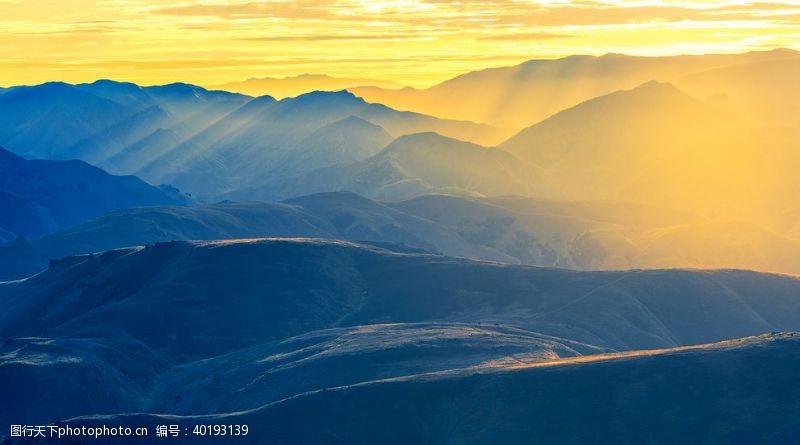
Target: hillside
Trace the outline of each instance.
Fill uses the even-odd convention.
[[[61,161],[27,160],[0,148],[0,227],[18,236],[34,237],[87,221],[111,210],[131,207],[153,205],[178,205],[187,203],[187,198],[173,189],[154,187],[133,176],[114,176],[81,161]]]
[[[660,205],[702,214],[709,217],[761,221],[776,210],[767,208],[767,203],[773,204],[770,191],[772,177],[765,173],[771,167],[780,168],[778,159],[787,160],[791,154],[776,144],[766,144],[760,134],[732,118],[690,97],[670,84],[650,82],[631,90],[617,92],[585,102],[524,130],[499,146],[533,165],[539,166],[558,179],[559,188],[571,199],[614,199]],[[788,198],[784,194],[776,197],[786,207]]]
[[[374,381],[391,378],[423,384],[432,380],[415,374],[444,371],[456,381],[472,381],[493,370],[531,366],[579,356],[602,363],[597,353],[690,345],[768,332],[798,329],[800,282],[793,278],[736,271],[673,271],[587,272],[507,266],[415,253],[405,253],[365,244],[309,239],[267,239],[212,242],[173,242],[66,259],[52,264],[48,271],[23,281],[0,284],[0,338],[7,338],[0,350],[0,389],[10,395],[35,383],[51,389],[0,411],[0,418],[9,421],[14,413],[27,422],[43,422],[80,415],[143,412],[182,414],[209,414],[252,409],[304,392]],[[91,392],[80,392],[65,376],[95,376]],[[385,400],[371,395],[363,400]]]
[[[654,444],[667,444],[687,440],[714,443],[762,443],[777,444],[791,442],[798,432],[797,408],[793,401],[799,394],[792,381],[800,366],[797,334],[791,333],[754,337],[692,348],[562,360],[541,365],[510,364],[484,368],[478,373],[468,370],[377,381],[304,394],[253,410],[222,416],[205,416],[194,418],[129,415],[76,419],[69,423],[95,426],[110,422],[126,425],[152,425],[173,422],[191,429],[198,424],[226,423],[259,425],[257,444],[374,443],[375,439],[388,444],[432,442],[528,444],[534,438],[550,443],[638,442],[643,437]],[[191,436],[175,440],[180,443],[213,443],[213,439]],[[692,394],[691,403],[686,402],[686,394]]]

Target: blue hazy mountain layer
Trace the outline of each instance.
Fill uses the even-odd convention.
[[[223,202],[211,205],[144,207],[116,211],[75,227],[65,229],[38,239],[20,240],[0,246],[0,280],[24,278],[45,269],[51,259],[112,249],[172,240],[203,240],[264,237],[319,237],[388,243],[454,256],[516,264],[584,268],[589,265],[584,258],[594,258],[602,254],[585,241],[583,234],[599,225],[623,227],[638,231],[694,221],[692,216],[673,211],[617,202],[562,202],[520,198],[484,199],[449,196],[427,196],[392,204],[376,202],[349,192],[332,192],[294,198],[281,203]]]
[[[179,204],[185,204],[188,199],[169,187],[154,187],[133,176],[113,176],[82,161],[64,161],[26,160],[0,147],[0,227],[17,236],[33,237],[84,222],[112,210],[139,206]]]

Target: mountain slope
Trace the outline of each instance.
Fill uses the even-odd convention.
[[[617,349],[639,349],[706,342],[772,330],[790,330],[796,328],[800,306],[797,279],[739,271],[704,272],[678,271],[586,272],[498,265],[422,254],[399,253],[372,246],[341,241],[269,239],[259,241],[171,242],[144,248],[115,250],[101,255],[69,258],[53,264],[49,270],[23,282],[0,285],[0,297],[7,308],[0,316],[0,334],[7,336],[35,335],[40,326],[47,326],[52,335],[72,335],[89,330],[101,333],[115,326],[154,349],[179,359],[208,357],[218,353],[318,329],[382,322],[448,321],[455,313],[462,322],[498,322],[554,336]],[[155,310],[169,311],[156,318],[134,316]],[[50,307],[47,302],[58,295],[62,304]],[[202,328],[207,334],[197,339],[192,332]],[[158,276],[147,277],[146,270],[159,270]],[[387,279],[402,270],[404,279]],[[91,287],[73,288],[75,282],[80,282]],[[212,314],[227,314],[212,321]],[[265,317],[277,322],[264,324]]]
[[[183,204],[187,199],[172,189],[154,187],[132,176],[114,176],[80,161],[56,161],[26,160],[0,148],[0,203],[3,207],[0,212],[0,227],[19,236],[38,236],[51,231],[80,223],[96,217],[110,210],[138,206],[166,204]]]
[[[765,191],[756,187],[765,184],[765,160],[775,159],[769,153],[773,150],[760,144],[756,133],[732,118],[688,96],[670,84],[650,82],[631,90],[617,92],[585,102],[524,130],[504,143],[500,147],[559,178],[559,188],[574,199],[615,199],[661,205],[704,214],[708,216],[750,219],[766,201],[763,197]]]

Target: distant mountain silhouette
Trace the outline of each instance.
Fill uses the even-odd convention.
[[[396,90],[372,87],[352,88],[353,92],[369,101],[379,102],[398,109],[416,111],[442,117],[489,123],[500,127],[515,128],[527,127],[560,111],[595,97],[634,87],[648,81],[677,82],[687,76],[719,68],[748,63],[761,64],[797,56],[798,52],[789,50],[775,50],[742,54],[662,57],[641,57],[618,54],[607,54],[603,56],[572,56],[554,60],[531,60],[516,66],[493,68],[467,73],[426,89],[407,88]],[[765,70],[784,79],[791,79],[790,70],[785,75]],[[734,96],[737,91],[725,89]],[[780,88],[774,90],[780,95]]]
[[[750,61],[691,74],[675,80],[676,84],[688,93],[755,125],[766,126],[800,126],[800,88],[795,80],[800,77],[800,53],[786,50],[779,53],[785,56],[768,60]]]
[[[134,177],[128,176],[112,176],[102,170],[80,161],[58,161],[26,160],[0,147],[0,226],[7,232],[26,237],[37,236],[86,221],[111,210],[137,206],[156,205],[171,205],[185,203],[187,199],[172,189],[154,187]]]
[[[363,86],[375,86],[383,88],[400,88],[400,85],[392,81],[338,77],[326,75],[303,74],[297,76],[278,78],[271,77],[253,78],[238,82],[233,82],[217,85],[212,88],[216,89],[236,92],[255,96],[268,95],[278,98],[291,97],[314,91],[337,91],[349,88]]]

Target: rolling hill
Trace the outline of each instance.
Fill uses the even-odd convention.
[[[473,198],[444,195],[428,195],[393,203],[376,202],[349,192],[328,192],[294,198],[281,203],[229,202],[208,205],[143,207],[115,211],[82,224],[35,239],[22,239],[0,246],[0,280],[20,279],[47,269],[50,260],[124,247],[176,240],[204,240],[263,237],[322,237],[381,243],[460,257],[512,264],[565,267],[583,270],[613,270],[693,267],[702,269],[735,268],[799,275],[800,244],[794,239],[749,223],[733,221],[715,221],[668,209],[617,201],[561,201],[519,197]]]
[[[637,442],[645,436],[650,443],[667,444],[687,440],[714,443],[759,443],[778,444],[791,442],[798,432],[797,409],[793,401],[799,395],[792,378],[799,368],[798,334],[790,333],[753,337],[689,348],[572,359],[529,365],[514,363],[476,371],[469,369],[369,382],[310,392],[251,410],[222,415],[180,417],[134,414],[71,419],[69,425],[98,426],[109,423],[136,426],[144,425],[177,424],[191,432],[196,424],[249,424],[253,444],[380,443],[448,443],[480,444],[499,441],[505,444],[528,444],[533,438],[549,443]],[[214,438],[190,435],[174,439],[178,443],[214,443]],[[121,443],[103,438],[96,443]],[[691,394],[692,402],[686,403],[686,394]]]
[[[792,375],[793,337],[784,336],[684,350],[597,356],[605,352],[678,347],[769,332],[797,329],[800,318],[799,281],[793,278],[739,271],[662,271],[583,272],[502,265],[400,251],[344,241],[301,239],[266,239],[212,242],[171,242],[55,261],[47,271],[26,280],[0,284],[0,389],[13,395],[33,384],[47,386],[49,390],[0,409],[0,418],[33,424],[82,415],[136,412],[286,416],[283,431],[294,435],[293,404],[308,402],[322,410],[329,402],[317,398],[403,386],[407,398],[420,391],[435,394],[444,385],[528,375],[548,388],[547,373],[633,363],[594,377],[565,376],[566,381],[591,383],[601,378],[612,393],[636,376],[648,376],[642,390],[656,391],[657,376],[646,364],[661,357],[697,357],[699,365],[658,363],[663,372],[686,373],[682,384],[696,377],[699,384],[725,375],[729,382],[783,382],[773,373],[768,380],[744,378],[749,365],[763,360],[742,360],[739,367],[695,367],[729,351],[750,351],[767,360],[754,369]],[[482,403],[511,403],[506,393],[486,392]],[[308,429],[311,434],[327,430],[337,416],[319,414],[320,429]],[[83,391],[65,376],[92,380],[91,391]],[[367,392],[355,405],[386,400],[385,396]],[[416,421],[440,424],[444,420],[418,415]],[[763,396],[761,402],[775,407],[775,398]],[[556,384],[553,394],[573,394]],[[722,369],[742,370],[743,374],[723,373]],[[508,386],[511,392],[528,386]]]

